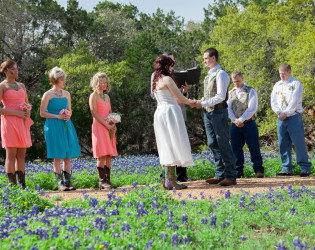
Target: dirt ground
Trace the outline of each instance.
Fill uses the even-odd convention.
[[[201,199],[201,191],[207,200],[211,195],[211,199],[217,199],[224,196],[226,191],[229,190],[231,194],[241,193],[247,191],[250,195],[257,193],[264,192],[268,191],[271,186],[274,189],[280,188],[283,184],[286,189],[289,184],[310,187],[315,187],[315,175],[307,177],[292,176],[288,177],[271,177],[259,179],[257,178],[245,178],[237,179],[237,185],[223,187],[217,184],[213,185],[207,184],[205,180],[193,181],[185,183],[189,188],[183,190],[179,190],[174,194],[172,190],[168,191],[174,198],[181,199],[189,199],[189,194],[191,194],[191,198],[192,200],[195,196],[197,199]],[[96,198],[101,199],[106,199],[108,191],[103,190],[87,189],[80,189],[73,191],[62,192],[54,191],[47,191],[46,193],[50,199],[55,200],[62,197],[62,201],[56,202],[59,204],[63,201],[67,201],[73,199],[83,198],[82,190],[86,190],[87,194]],[[128,189],[132,189],[132,186],[124,186],[116,189],[117,193],[121,192],[122,188]],[[181,192],[180,197],[177,193]]]

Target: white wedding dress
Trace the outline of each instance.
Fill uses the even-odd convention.
[[[154,93],[154,95],[158,105],[154,115],[154,128],[158,151],[160,160],[160,164],[166,166],[179,166],[184,167],[191,166],[194,164],[191,153],[191,149],[189,140],[184,120],[180,106],[178,104],[176,99],[167,88],[166,89],[158,90]]]

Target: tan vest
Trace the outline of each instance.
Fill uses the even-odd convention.
[[[204,100],[208,100],[215,96],[217,94],[217,90],[216,77],[218,73],[223,69],[219,68],[216,72],[214,76],[213,75],[211,79],[209,79],[209,75],[206,76],[204,82]],[[212,112],[213,110],[218,109],[227,108],[228,92],[227,90],[226,92],[226,96],[225,100],[213,106],[207,107],[204,109],[208,112]]]
[[[241,94],[239,100],[236,93],[236,89],[233,89],[229,92],[230,96],[231,107],[236,117],[239,118],[241,117],[248,107],[248,102],[249,94],[252,88],[252,87],[244,85],[245,92],[241,92]],[[255,120],[255,115],[253,115],[250,119],[246,120],[248,121]]]

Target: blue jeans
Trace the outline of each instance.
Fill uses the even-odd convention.
[[[312,165],[308,158],[307,149],[306,149],[304,129],[303,122],[301,114],[297,114],[287,118],[283,121],[278,120],[278,128],[279,148],[282,165],[282,171],[292,173],[294,166],[292,163],[292,158],[291,154],[292,146],[292,141],[295,147],[296,157],[297,164],[300,166],[302,172],[309,173]]]
[[[246,142],[249,149],[254,170],[255,173],[264,173],[264,169],[262,166],[262,158],[259,145],[258,138],[258,131],[256,123],[254,120],[244,123],[244,127],[238,128],[233,122],[230,129],[231,145],[234,156],[234,160],[236,165],[236,170],[238,175],[242,176],[244,175],[243,171],[244,167],[244,155],[243,148]]]
[[[204,120],[207,137],[208,143],[209,148],[213,155],[216,167],[215,174],[215,178],[219,180],[223,180],[224,178],[232,180],[235,180],[236,174],[235,165],[233,159],[233,155],[229,141],[229,132],[228,117],[228,113],[227,109],[216,109],[215,111],[209,112],[204,111]]]

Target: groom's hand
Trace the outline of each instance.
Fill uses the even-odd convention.
[[[201,102],[199,101],[197,101],[195,105],[195,107],[199,109],[202,108]]]

